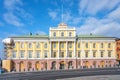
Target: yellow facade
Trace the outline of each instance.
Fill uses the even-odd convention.
[[[99,63],[102,65],[106,64],[104,62],[103,59],[110,60],[115,60],[116,58],[116,52],[115,47],[116,49],[115,38],[113,37],[95,36],[93,35],[76,35],[76,29],[74,28],[69,28],[66,24],[60,23],[57,28],[50,28],[49,35],[50,36],[33,35],[23,36],[11,37],[11,38],[14,42],[14,47],[12,44],[12,48],[8,49],[6,49],[7,55],[7,59],[18,60],[35,60],[33,59],[40,60],[45,60],[47,59],[48,61],[52,59],[53,60],[65,59],[69,59],[73,60],[75,59],[79,59],[88,60],[83,62],[85,65],[90,67],[90,65],[93,64],[88,61],[90,60],[99,60],[103,61]],[[40,64],[39,63],[39,62],[34,63],[35,67],[35,69],[40,70],[42,64],[47,61],[45,61]],[[24,62],[20,62],[20,71],[24,71],[25,67],[25,66]],[[3,64],[5,68],[9,70],[10,67],[9,68],[5,66],[6,62],[4,62],[5,64]],[[10,62],[7,62],[9,65],[10,65]],[[8,47],[8,45],[5,46]]]
[[[2,60],[2,68],[8,71],[9,73],[11,70],[12,64],[11,60]]]

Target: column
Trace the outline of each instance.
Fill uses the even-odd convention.
[[[75,46],[76,42],[75,40],[74,43],[74,58],[78,57],[76,55],[76,44]]]
[[[66,40],[66,56],[68,59],[68,52],[67,45],[68,47],[68,42]]]
[[[76,42],[75,40],[74,42],[74,57],[72,58],[75,58],[74,66],[75,64],[74,69],[77,69],[77,60],[76,49],[76,44],[75,46]]]
[[[101,59],[100,54],[100,45],[101,47],[100,43],[101,43],[99,40],[98,45],[98,53],[97,58],[100,59]],[[100,64],[100,63],[97,63],[96,66],[98,68]],[[99,61],[100,62],[100,60],[96,61],[98,62]]]
[[[16,69],[16,72],[20,72],[20,62],[16,62],[16,67],[15,65]]]
[[[60,32],[58,30],[58,37],[60,37]]]
[[[50,59],[51,57],[51,40],[50,42]]]
[[[92,59],[93,58],[92,47],[92,40],[90,43],[90,54],[89,58]]]
[[[82,55],[86,55],[82,53],[84,53],[84,45],[81,38],[81,41],[82,50],[80,54],[81,58],[81,61],[80,60],[81,64],[81,68],[83,68],[83,60],[82,59],[85,59],[81,57],[85,57]]]
[[[60,58],[59,55],[60,53],[59,50],[60,52],[59,48],[60,50],[59,44],[60,42],[58,40],[58,59]]]

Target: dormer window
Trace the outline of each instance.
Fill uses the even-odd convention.
[[[73,36],[72,35],[71,31],[70,33],[69,31],[69,37]]]
[[[55,33],[54,31],[53,36],[56,37],[56,32]]]
[[[63,31],[61,34],[62,38],[64,35]]]

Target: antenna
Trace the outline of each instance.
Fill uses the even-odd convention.
[[[63,22],[63,2],[61,7],[62,7],[61,19],[62,24]]]

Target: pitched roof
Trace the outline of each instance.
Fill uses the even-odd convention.
[[[116,38],[114,37],[107,36],[99,35],[95,35],[89,34],[91,35],[77,35],[78,39],[79,37],[86,38]]]
[[[48,38],[50,36],[46,35],[25,35],[21,36],[13,36],[10,38]]]

